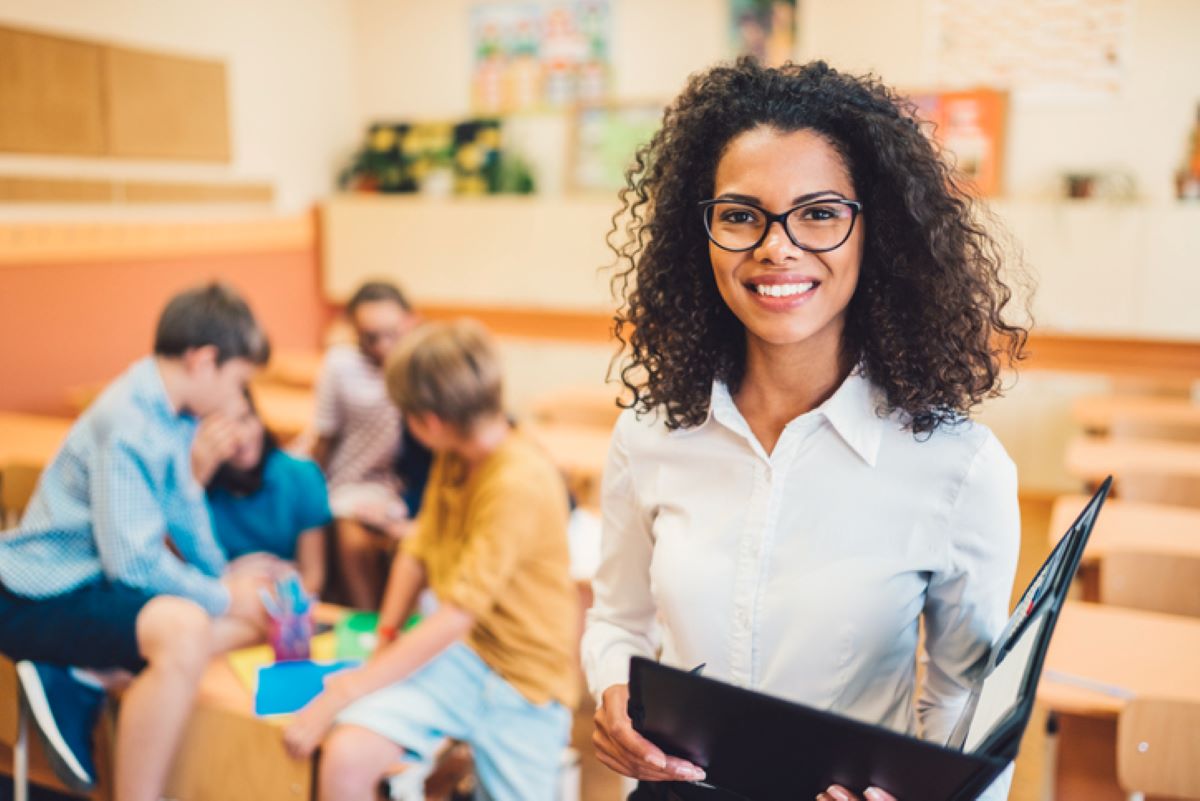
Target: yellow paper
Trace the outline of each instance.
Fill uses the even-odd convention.
[[[275,663],[273,648],[268,645],[259,645],[238,650],[230,653],[228,657],[230,665],[237,677],[250,692],[255,692],[257,684],[258,669]],[[311,660],[320,662],[333,661],[336,657],[336,644],[334,634],[330,631],[312,637],[310,643]]]

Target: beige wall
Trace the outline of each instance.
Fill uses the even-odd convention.
[[[352,53],[355,47],[351,6],[335,0],[204,0],[200,2],[164,2],[157,0],[5,0],[0,5],[0,24],[224,61],[227,68],[233,161],[227,165],[199,165],[164,161],[36,157],[0,154],[0,174],[29,174],[78,177],[115,176],[170,181],[265,181],[275,184],[278,211],[302,211],[332,190],[336,171],[359,138]],[[246,210],[235,208],[110,209],[84,206],[0,206],[0,219],[74,218],[108,218],[130,216],[219,217]]]
[[[1200,3],[1190,0],[1135,0],[1128,39],[1129,67],[1121,96],[1108,100],[1053,103],[1015,98],[1010,121],[1006,182],[1009,195],[1022,200],[1058,195],[1063,171],[1123,169],[1132,175],[1143,198],[1162,201],[1172,197],[1174,171],[1183,157],[1186,137],[1200,101],[1200,52],[1195,35],[1200,29]],[[481,0],[442,0],[436,4],[385,0],[354,0],[355,54],[360,120],[453,117],[468,115],[471,56],[467,31],[470,8]],[[727,56],[725,33],[726,4],[721,0],[614,0],[614,92],[617,100],[670,99],[690,73]],[[797,53],[798,59],[825,58],[835,66],[853,71],[875,71],[891,84],[909,88],[931,87],[935,76],[927,45],[929,0],[810,0],[803,2]],[[547,181],[552,189],[562,185],[556,174]],[[542,117],[542,124],[554,128],[555,120]]]

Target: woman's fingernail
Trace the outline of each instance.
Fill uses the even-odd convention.
[[[645,761],[649,764],[657,768],[664,769],[666,765],[665,757],[657,754],[650,754],[645,757]]]
[[[865,790],[864,795],[867,801],[883,801],[884,795],[879,789],[871,787]]]
[[[700,781],[704,779],[706,775],[704,771],[695,767],[689,767],[685,768],[680,768],[677,773],[684,779],[688,781]]]
[[[851,796],[846,791],[839,787],[835,786],[827,788],[826,793],[833,797],[837,801],[852,801]]]

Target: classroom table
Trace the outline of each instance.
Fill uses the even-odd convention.
[[[1120,608],[1069,600],[1064,606],[1051,642],[1036,699],[1059,719],[1055,797],[1061,801],[1086,798],[1092,801],[1125,799],[1115,778],[1116,718],[1130,698],[1155,696],[1200,702],[1200,619]]]
[[[272,383],[303,389],[312,389],[316,384],[323,363],[324,353],[319,350],[291,349],[272,350],[271,358],[258,377],[259,382]]]
[[[0,467],[9,464],[17,464],[40,468],[48,464],[57,452],[74,421],[70,418],[9,412],[0,412]]]
[[[1165,428],[1200,431],[1200,404],[1188,398],[1132,395],[1103,395],[1082,397],[1076,400],[1072,410],[1073,417],[1088,433],[1107,434],[1117,422],[1126,422],[1139,426],[1161,426]]]
[[[239,679],[226,654],[214,659],[202,678],[195,706],[169,777],[164,797],[184,801],[306,801],[315,795],[314,764],[312,760],[295,760],[283,749],[282,730],[289,717],[260,718],[254,715],[254,693]],[[347,610],[322,603],[316,610],[317,621],[333,623]]]
[[[1099,600],[1099,565],[1105,554],[1114,551],[1137,551],[1200,558],[1200,509],[1109,498],[1100,512],[1079,565],[1078,577],[1086,600]],[[1083,495],[1059,496],[1053,507],[1049,532],[1051,545],[1056,544],[1072,524],[1090,498]]]
[[[1090,483],[1100,484],[1109,473],[1116,477],[1118,492],[1122,475],[1129,474],[1160,475],[1172,475],[1190,479],[1200,479],[1200,443],[1192,443],[1132,438],[1113,439],[1086,435],[1075,439],[1069,445],[1065,462],[1068,473]]]
[[[315,397],[312,390],[260,382],[252,385],[251,392],[260,416],[264,423],[279,439],[284,444],[310,429],[314,422],[315,408]]]
[[[600,486],[612,432],[610,427],[568,422],[523,424],[522,428],[545,449],[552,462],[566,475],[569,487],[580,505],[588,507],[598,506]]]

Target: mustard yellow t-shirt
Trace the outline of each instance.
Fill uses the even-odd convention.
[[[423,563],[428,584],[440,601],[453,604],[476,616],[466,642],[490,667],[536,705],[553,699],[571,708],[577,700],[578,594],[570,577],[566,527],[569,511],[564,480],[539,447],[516,429],[468,478],[464,461],[450,454],[436,455],[414,530],[403,542],[402,549]]]

